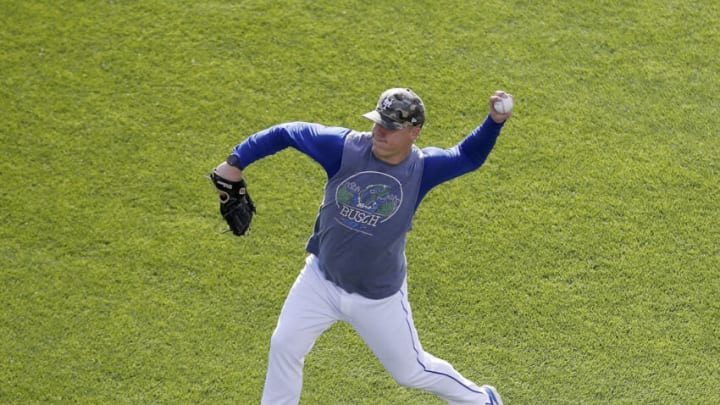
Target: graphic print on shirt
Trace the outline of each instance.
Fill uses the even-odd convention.
[[[350,229],[370,235],[373,235],[375,228],[380,224],[390,219],[398,210],[402,202],[402,185],[397,179],[384,173],[372,171],[358,173],[342,181],[336,189],[335,200],[339,214],[337,221]]]

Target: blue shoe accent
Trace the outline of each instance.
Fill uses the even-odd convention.
[[[490,401],[485,404],[486,405],[504,405],[499,394],[496,389],[492,386],[488,385],[484,385],[480,388],[486,393]]]

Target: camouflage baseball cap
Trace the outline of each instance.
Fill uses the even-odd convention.
[[[383,92],[378,101],[376,109],[365,114],[363,116],[369,119],[387,129],[397,130],[412,126],[422,126],[425,120],[425,110],[423,102],[418,95],[408,88],[392,88]]]

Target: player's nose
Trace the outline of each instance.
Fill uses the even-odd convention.
[[[375,124],[373,130],[373,135],[378,138],[383,139],[388,136],[389,130],[385,128],[378,124]]]

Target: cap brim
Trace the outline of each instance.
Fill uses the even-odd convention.
[[[379,125],[383,127],[388,129],[395,130],[403,129],[405,127],[400,123],[396,122],[385,119],[377,110],[374,110],[362,115]]]

